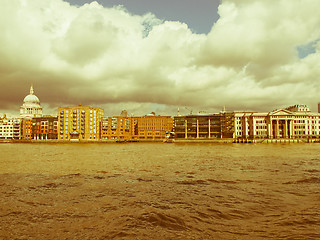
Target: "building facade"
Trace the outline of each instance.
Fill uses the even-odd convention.
[[[101,134],[101,139],[110,140],[131,140],[132,136],[131,125],[131,117],[116,116],[114,117],[104,117],[102,121]]]
[[[141,140],[161,140],[165,139],[167,134],[172,131],[173,131],[173,118],[170,116],[164,116],[156,115],[153,113],[148,115],[139,117],[132,117],[131,121],[132,133],[132,139]]]
[[[33,86],[31,86],[29,95],[26,96],[23,101],[23,105],[20,108],[20,117],[22,118],[26,118],[41,117],[42,115],[42,107],[41,107],[39,98],[35,95],[34,96],[34,91]]]
[[[44,116],[42,117],[38,117],[32,118],[31,139],[38,140],[43,140],[58,139],[58,117],[50,116]]]
[[[103,118],[101,132],[102,139],[111,140],[162,140],[166,138],[167,133],[173,131],[173,119],[168,116],[157,116],[154,114],[150,114],[145,116],[137,117],[130,117],[125,114],[121,114],[121,116],[107,117]]]
[[[247,138],[254,139],[259,138],[278,139],[287,138],[291,139],[300,138],[320,138],[320,113],[310,112],[310,109],[305,105],[296,105],[266,113],[248,112],[239,112],[235,113],[235,138]]]
[[[22,139],[27,140],[31,140],[32,138],[32,119],[30,118],[24,118],[21,120],[22,124]]]
[[[234,138],[234,113],[224,112],[216,114],[201,114],[181,116],[174,116],[174,130],[176,139],[209,139]]]
[[[11,140],[17,140],[22,138],[21,125],[21,119],[17,118],[8,118],[5,114],[3,118],[0,118],[0,139]]]
[[[83,106],[79,105],[74,107],[60,107],[59,110],[58,127],[59,131],[58,138],[60,140],[97,140],[101,139],[101,131],[100,131],[104,114],[104,110],[100,108],[87,106]]]

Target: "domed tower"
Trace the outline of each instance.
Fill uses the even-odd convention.
[[[41,107],[39,98],[35,95],[34,94],[34,90],[32,85],[31,84],[30,90],[30,94],[25,97],[23,105],[20,108],[20,116],[23,118],[42,117],[42,107]]]

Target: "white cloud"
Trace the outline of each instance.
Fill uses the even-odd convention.
[[[78,7],[72,6],[61,0],[3,0],[0,12],[0,28],[3,32],[0,36],[0,82],[6,86],[14,85],[16,101],[5,87],[0,90],[2,103],[0,109],[11,107],[15,103],[18,107],[30,83],[33,82],[40,100],[52,108],[59,105],[67,105],[80,103],[107,107],[106,113],[117,114],[116,107],[124,106],[130,111],[149,113],[155,109],[172,114],[179,107],[189,106],[194,109],[216,111],[220,110],[224,105],[233,110],[255,110],[268,111],[281,106],[299,103],[305,103],[314,106],[318,100],[316,95],[319,91],[320,77],[320,49],[319,45],[320,33],[320,20],[314,12],[319,12],[320,7],[316,0],[297,1],[287,0],[276,1],[230,0],[222,0],[219,10],[220,18],[208,35],[194,34],[185,23],[159,20],[151,13],[142,16],[132,15],[122,7],[104,8],[96,2]],[[316,46],[314,52],[300,60],[297,48],[311,42],[315,42]]]

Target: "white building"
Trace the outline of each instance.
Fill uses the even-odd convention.
[[[42,115],[42,107],[41,107],[39,98],[35,95],[34,94],[34,90],[32,85],[30,89],[30,94],[25,97],[23,105],[20,108],[20,115],[22,118],[26,118],[41,117]]]
[[[21,139],[21,119],[17,118],[7,118],[5,114],[3,118],[0,118],[0,139]]]
[[[239,112],[235,113],[235,137],[238,138],[320,138],[320,113],[310,112],[310,109],[305,105],[295,105],[287,108],[273,111],[268,113],[248,112]]]

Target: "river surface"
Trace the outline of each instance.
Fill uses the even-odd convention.
[[[152,143],[129,143],[125,144],[0,144],[0,239],[292,239],[320,239],[320,144],[174,144]]]

